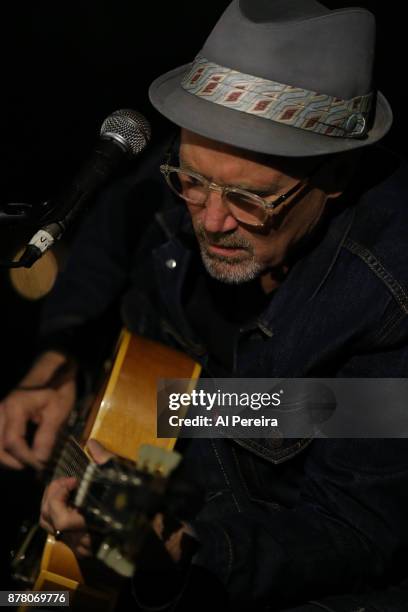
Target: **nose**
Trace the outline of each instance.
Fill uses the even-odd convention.
[[[216,189],[212,187],[209,192],[205,207],[202,210],[202,222],[205,229],[208,233],[224,232],[228,232],[237,228],[239,224],[236,220],[230,213],[227,206],[223,202],[221,189]]]

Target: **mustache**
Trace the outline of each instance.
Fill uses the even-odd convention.
[[[196,235],[200,243],[207,243],[216,246],[228,248],[242,248],[252,252],[252,246],[250,242],[241,236],[230,234],[226,234],[222,232],[213,232],[209,234],[202,225],[198,225],[195,229]]]

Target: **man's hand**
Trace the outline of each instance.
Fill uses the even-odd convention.
[[[64,543],[70,547],[78,558],[85,557],[90,557],[92,554],[90,533],[87,530],[84,517],[74,508],[69,503],[69,496],[78,486],[77,478],[67,477],[56,479],[49,484],[44,493],[41,506],[40,523],[41,527],[52,535],[61,532]],[[98,464],[102,464],[108,461],[112,457],[112,453],[108,452],[104,447],[95,440],[89,440],[87,446],[88,451],[94,461]]]
[[[56,388],[46,388],[47,383],[58,368],[66,363],[66,357],[60,353],[48,352],[43,354],[20,383],[0,404],[0,464],[12,469],[19,470],[26,466],[30,466],[38,470],[42,470],[51,453],[58,431],[66,420],[75,402],[76,390],[76,385],[74,373]],[[37,427],[31,448],[26,441],[27,427],[30,422],[34,423]]]
[[[179,563],[182,559],[183,552],[182,543],[184,535],[193,536],[193,534],[189,526],[185,524],[180,524],[179,528],[172,532],[167,539],[164,539],[164,516],[159,512],[154,518],[152,522],[152,527],[163,543],[169,555],[174,563]]]
[[[78,482],[74,477],[56,479],[45,489],[41,507],[40,525],[52,536],[61,531],[63,542],[70,547],[78,558],[92,556],[91,538],[86,526],[85,519],[76,509],[69,505],[69,499],[71,492],[77,488]],[[191,535],[191,531],[186,525],[182,524],[164,540],[164,518],[162,514],[157,514],[152,521],[152,527],[172,560],[177,563],[182,559],[182,544],[183,534]],[[107,462],[113,455],[95,440],[88,440],[87,448],[94,461],[99,464]]]
[[[73,551],[77,557],[89,557],[92,555],[91,548],[91,540],[90,535],[87,531],[84,517],[74,508],[68,504],[68,500],[71,492],[77,487],[78,483],[75,478],[59,478],[55,480],[46,488],[41,507],[40,524],[42,528],[52,535],[56,535],[57,531],[63,533],[63,540]]]

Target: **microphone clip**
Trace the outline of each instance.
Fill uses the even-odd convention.
[[[24,203],[7,203],[0,207],[0,226],[11,225],[16,223],[20,225],[28,224],[34,224],[38,225],[46,220],[56,207],[56,205],[48,201],[46,201],[40,204]]]

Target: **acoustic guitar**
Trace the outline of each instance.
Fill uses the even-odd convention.
[[[95,558],[79,561],[68,546],[48,534],[42,554],[37,554],[39,533],[38,529],[32,528],[13,561],[14,574],[32,588],[32,594],[44,591],[70,591],[70,608],[107,612],[114,609],[117,600],[120,577],[132,575],[138,550],[148,523],[148,519],[165,493],[167,479],[181,458],[174,450],[176,438],[157,438],[157,379],[185,379],[184,393],[192,390],[200,374],[200,366],[183,353],[144,338],[135,336],[123,330],[104,382],[85,418],[79,420],[80,433],[68,438],[59,454],[54,476],[76,476],[79,481],[73,504],[85,514],[87,521],[99,534],[99,548]],[[94,464],[85,450],[88,439],[95,439],[120,459],[111,460],[104,467]],[[24,605],[19,608],[20,612],[30,609]]]

